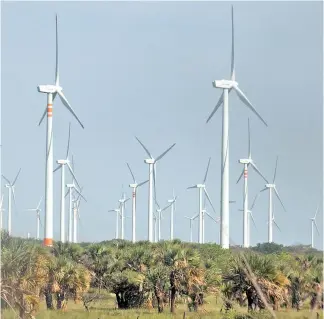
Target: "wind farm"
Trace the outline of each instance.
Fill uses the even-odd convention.
[[[154,22],[144,17],[145,32],[136,23],[142,20],[137,12],[128,22],[123,14],[113,10],[127,24],[121,25],[112,14],[104,10],[96,21],[103,26],[90,25],[87,30],[82,22],[87,14],[61,10],[46,10],[46,20],[25,21],[26,29],[21,31],[26,40],[32,28],[39,28],[31,38],[26,55],[33,67],[24,64],[11,73],[5,66],[6,73],[2,123],[1,229],[11,238],[20,237],[30,242],[35,241],[47,251],[87,243],[98,245],[103,242],[136,251],[145,243],[152,254],[165,245],[186,245],[200,254],[208,269],[207,247],[217,247],[223,256],[237,251],[247,253],[257,251],[258,247],[303,247],[303,251],[316,254],[323,249],[323,192],[319,132],[321,124],[318,118],[320,101],[315,93],[311,97],[312,110],[301,115],[303,105],[308,102],[300,87],[306,84],[302,72],[310,78],[307,68],[300,70],[303,85],[297,81],[301,76],[292,67],[290,46],[285,46],[278,66],[276,62],[278,28],[270,26],[267,13],[257,8],[248,13],[243,5],[221,4],[211,11],[202,6],[197,12],[197,21],[191,21],[186,15],[195,9],[184,3],[183,25],[177,24],[166,6],[157,4],[156,8],[167,11]],[[14,95],[7,81],[21,81],[27,85],[19,96]],[[23,99],[30,109],[16,119],[12,106],[21,104]],[[125,265],[132,271],[148,269],[130,259]],[[13,50],[8,43],[3,59],[13,61],[9,53]],[[165,248],[173,258],[182,258],[180,253],[172,255],[170,248]],[[291,37],[296,31],[287,26],[286,33]],[[288,73],[290,81],[287,88],[283,79]],[[48,38],[43,52],[41,38]],[[171,312],[175,312],[174,303],[169,300]],[[44,112],[44,96],[45,92],[47,100]],[[173,21],[166,25],[166,16]],[[278,21],[285,20],[282,12]],[[147,276],[156,276],[148,271]]]

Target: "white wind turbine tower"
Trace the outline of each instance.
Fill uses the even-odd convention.
[[[203,190],[209,202],[213,208],[214,209],[213,205],[207,192],[205,184],[207,178],[210,162],[211,158],[209,158],[207,167],[204,179],[202,183],[203,184],[199,184],[186,188],[189,189],[198,188],[199,190],[199,242],[200,244],[203,243],[203,208],[202,204],[203,206],[202,200],[203,202]]]
[[[108,210],[108,212],[116,212],[116,223],[115,238],[118,239],[119,239],[119,224],[120,212],[120,208],[118,208],[116,209]]]
[[[163,211],[167,210],[172,204],[169,204],[165,206],[165,207],[161,209],[156,199],[155,198],[156,207],[157,205],[156,214],[154,214],[154,218],[155,234],[155,242],[157,242],[161,240],[161,221],[163,217],[162,216]],[[156,222],[157,224],[158,230],[156,230]],[[172,226],[173,228],[173,225]]]
[[[3,228],[3,213],[5,210],[3,207],[3,194],[1,195],[0,210],[0,230],[4,229]]]
[[[316,210],[315,214],[313,218],[310,218],[311,222],[311,248],[314,248],[314,224],[318,235],[320,235],[316,222],[316,217],[318,213],[319,209],[319,205]]]
[[[278,155],[276,159],[276,164],[275,168],[273,181],[272,184],[267,183],[265,186],[266,187],[259,192],[262,192],[268,189],[269,191],[269,205],[268,224],[268,241],[269,243],[273,242],[273,223],[276,225],[279,230],[281,230],[280,229],[276,223],[274,218],[273,207],[273,194],[272,192],[274,191],[284,210],[286,213],[286,210],[280,197],[275,184],[276,174],[277,171]]]
[[[62,91],[62,88],[59,83],[59,70],[58,47],[58,20],[56,14],[56,56],[55,79],[55,85],[39,85],[37,88],[39,93],[47,93],[47,106],[39,122],[39,126],[41,124],[46,114],[47,114],[47,121],[46,144],[46,165],[45,188],[45,222],[44,245],[47,246],[53,246],[53,130],[52,126],[53,106],[53,102],[57,94],[58,94],[61,100],[64,105],[72,114],[83,128],[85,128],[70,105],[68,101]]]
[[[59,165],[53,172],[55,172],[60,169],[61,169],[61,203],[60,224],[60,241],[65,244],[65,194],[64,196],[65,188],[65,166],[66,164],[71,174],[79,187],[81,187],[80,186],[75,176],[69,160],[68,158],[69,156],[70,136],[70,130],[71,126],[69,123],[68,145],[67,143],[66,159],[56,160]]]
[[[192,234],[192,224],[195,219],[200,215],[198,214],[194,215],[196,216],[191,217],[183,216],[190,221],[190,243],[194,242],[193,241]]]
[[[86,201],[86,199],[81,195],[82,191],[82,187],[80,190],[80,194],[79,194],[78,198],[73,200],[73,214],[74,218],[73,237],[73,243],[77,243],[78,242],[77,237],[78,239],[77,232],[78,228],[77,227],[78,221],[80,221],[80,215],[79,210],[81,199],[82,199]]]
[[[172,145],[165,151],[155,159],[153,157],[148,150],[140,140],[136,137],[135,137],[140,144],[143,148],[149,157],[149,159],[145,159],[144,162],[149,165],[149,184],[148,205],[148,241],[151,242],[153,241],[153,185],[152,176],[153,174],[154,186],[155,184],[155,167],[156,163],[166,155],[176,144],[176,142]]]
[[[174,213],[176,208],[176,204],[177,196],[175,196],[174,191],[173,189],[173,198],[167,201],[169,202],[171,207],[170,224],[170,240],[173,240],[174,236]]]
[[[125,195],[125,193],[123,193],[123,195],[122,199],[119,199],[120,206],[120,210],[121,226],[121,238],[123,241],[124,237],[124,228],[125,212],[125,204],[129,199],[128,197],[126,200]]]
[[[14,203],[16,203],[15,198],[15,192],[14,188],[19,175],[21,170],[21,168],[20,168],[12,184],[3,174],[2,176],[7,182],[9,184],[5,184],[5,187],[8,188],[8,234],[11,235],[11,230],[12,222],[11,217],[12,219],[12,197],[14,201]]]
[[[36,239],[39,240],[39,233],[41,220],[40,219],[40,210],[41,212],[40,205],[42,200],[42,196],[36,208],[30,209],[26,209],[29,211],[35,211],[36,213]]]
[[[248,197],[248,167],[251,165],[254,170],[263,178],[266,183],[268,183],[267,179],[264,177],[255,164],[251,156],[251,150],[250,131],[250,127],[249,118],[248,121],[248,158],[242,159],[239,160],[239,163],[244,165],[244,168],[237,181],[237,184],[241,179],[244,174],[243,195],[243,247],[245,248],[249,247],[249,230],[248,228],[249,222]]]
[[[137,183],[133,173],[128,163],[126,163],[132,176],[133,180],[133,184],[129,184],[129,188],[130,186],[133,190],[132,191],[132,242],[135,243],[136,239],[136,198],[137,188],[143,185],[149,181],[150,180],[147,180],[138,184]]]
[[[255,203],[259,195],[260,194],[256,194],[256,195],[250,208],[251,209],[247,209],[248,216],[247,219],[247,246],[245,247],[250,247],[250,231],[251,233],[250,226],[250,218],[251,218],[254,225],[257,231],[257,227],[253,216],[252,211],[255,205]],[[239,209],[239,211],[244,212],[244,210],[243,209]]]
[[[66,192],[65,198],[69,193],[69,210],[68,229],[68,242],[73,243],[74,238],[73,233],[73,220],[75,223],[75,218],[73,212],[73,191],[76,191],[86,202],[86,200],[74,183],[67,184],[66,185],[67,189],[68,188],[67,194]]]
[[[233,5],[232,7],[232,43],[231,66],[231,80],[217,80],[213,82],[213,87],[222,89],[223,92],[214,109],[207,120],[207,124],[220,106],[223,105],[222,124],[222,141],[221,164],[221,208],[220,206],[221,214],[221,244],[222,248],[229,249],[229,112],[228,96],[232,89],[236,92],[241,101],[257,115],[263,123],[267,126],[267,123],[265,122],[239,87],[235,79],[234,47],[234,28]]]

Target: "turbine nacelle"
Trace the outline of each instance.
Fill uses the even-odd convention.
[[[57,163],[63,165],[67,164],[68,162],[69,164],[69,160],[57,160]]]
[[[38,92],[43,93],[52,93],[52,94],[62,90],[62,87],[54,85],[39,85],[37,88]]]
[[[137,184],[129,184],[129,187],[134,188],[135,188],[139,185]]]
[[[250,159],[241,159],[240,158],[239,163],[244,164],[249,164],[253,161]]]
[[[203,184],[197,184],[196,187],[199,188],[205,188],[205,185]]]
[[[236,86],[239,84],[235,81],[227,80],[222,79],[224,80],[216,80],[212,82],[214,88],[230,89],[234,86]]]
[[[75,184],[73,183],[71,184],[66,184],[66,187],[71,188],[75,188]]]
[[[154,164],[155,162],[155,160],[151,158],[150,159],[146,159],[143,161],[147,164]]]
[[[9,184],[5,184],[6,189],[7,188],[10,188],[12,186]]]
[[[266,184],[265,187],[268,188],[275,188],[275,184]]]

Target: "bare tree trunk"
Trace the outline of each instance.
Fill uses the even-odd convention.
[[[170,303],[170,309],[171,313],[175,313],[175,299],[176,295],[175,280],[175,274],[173,270],[170,274],[170,283],[171,287],[170,292],[171,290]]]

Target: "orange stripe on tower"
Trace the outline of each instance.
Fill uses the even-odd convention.
[[[44,246],[51,246],[49,247],[53,246],[53,239],[49,238],[44,238],[44,241],[43,242]]]
[[[52,110],[53,112],[52,104],[48,104],[47,111],[47,115],[48,117],[52,117]]]

